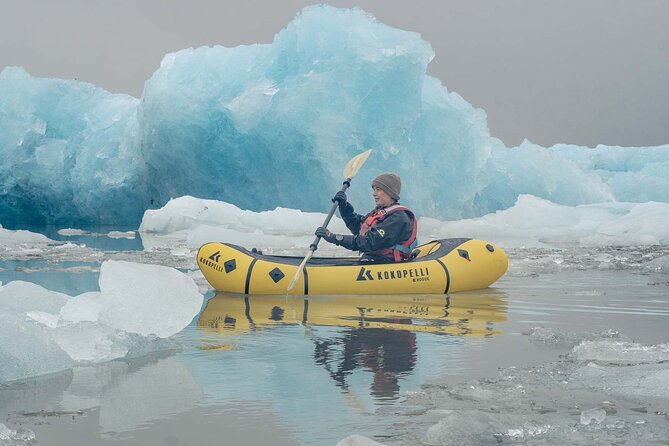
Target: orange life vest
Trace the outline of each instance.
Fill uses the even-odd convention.
[[[361,225],[359,234],[363,236],[387,216],[388,214],[399,211],[406,211],[409,215],[413,223],[413,227],[411,235],[409,239],[401,243],[388,248],[385,248],[374,251],[365,253],[373,256],[384,257],[399,262],[410,258],[412,250],[417,244],[416,237],[418,224],[414,213],[406,207],[397,204],[392,206],[372,212]]]

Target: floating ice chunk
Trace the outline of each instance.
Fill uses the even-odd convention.
[[[364,436],[358,435],[351,435],[339,441],[335,446],[384,446],[384,444],[375,441],[368,438]]]
[[[522,334],[529,336],[530,341],[540,342],[551,345],[568,346],[574,346],[584,341],[589,341],[613,339],[620,341],[629,341],[629,339],[618,332],[613,330],[608,330],[598,333],[591,333],[585,332],[581,333],[560,331],[544,327],[534,327]]]
[[[100,276],[100,292],[85,293],[74,298],[48,290],[31,283],[15,281],[0,287],[0,382],[41,375],[70,368],[76,364],[101,362],[119,358],[140,356],[150,352],[176,348],[172,341],[155,338],[171,336],[185,327],[200,310],[203,298],[192,278],[172,268],[115,261],[109,261],[102,264]]]
[[[52,338],[50,329],[26,317],[25,312],[19,313],[9,310],[6,307],[0,311],[0,383],[24,378],[32,376],[37,376],[71,368],[75,362],[66,352],[62,350]]]
[[[102,362],[125,357],[128,353],[133,340],[130,334],[105,325],[88,322],[81,322],[61,327],[52,334],[55,341],[71,358],[79,363],[91,363]]]
[[[0,224],[0,246],[7,248],[14,248],[21,245],[25,247],[37,246],[41,246],[53,243],[54,244],[59,243],[53,240],[52,240],[41,234],[35,233],[25,230],[12,230],[4,229]]]
[[[197,286],[191,278],[175,269],[161,266],[110,260],[102,264],[100,274],[100,297],[102,304],[99,315],[99,321],[109,326],[133,333],[145,335],[153,334],[160,337],[168,337],[180,331],[191,322],[194,316],[200,311],[204,297],[199,293]]]
[[[115,239],[123,238],[128,239],[135,239],[136,235],[136,231],[128,231],[124,232],[118,231],[112,231],[107,234],[107,237]]]
[[[69,242],[68,242],[61,245],[56,246],[52,249],[54,250],[67,251],[75,251],[82,248],[85,248],[86,244],[77,244]]]
[[[0,423],[0,445],[5,446],[14,446],[31,445],[35,443],[36,439],[35,433],[27,428],[21,427],[15,431],[10,429],[2,423]]]
[[[607,415],[605,410],[601,408],[593,408],[588,410],[581,412],[580,419],[580,423],[583,425],[589,425],[594,422],[596,424],[600,424],[603,422]]]
[[[66,228],[65,229],[61,229],[57,231],[58,234],[62,236],[72,236],[85,235],[89,233],[88,231],[80,229]]]
[[[173,256],[178,257],[187,257],[191,258],[196,254],[188,248],[184,248],[180,247],[181,248],[174,248],[170,250],[170,254]]]
[[[199,199],[191,196],[184,196],[170,200],[162,209],[152,210],[147,210],[144,214],[140,227],[140,233],[149,233],[168,234],[184,230],[191,230],[201,226],[221,227],[242,232],[252,233],[258,230],[266,231],[268,234],[286,236],[301,236],[308,232],[312,234],[315,229],[323,223],[325,214],[312,212],[304,212],[295,209],[277,208],[273,211],[255,212],[241,209],[234,205],[220,201]],[[331,223],[334,230],[346,230],[345,226],[341,220],[335,218]]]
[[[293,209],[278,208],[272,211],[256,212],[241,209],[231,204],[212,200],[204,200],[188,196],[184,196],[169,201],[162,209],[146,211],[139,229],[145,249],[169,246],[176,239],[186,243],[191,248],[197,249],[204,243],[217,240],[249,247],[266,248],[270,247],[285,248],[308,246],[313,240],[313,231],[325,221],[325,214],[304,212]],[[342,220],[335,217],[328,228],[336,232],[343,232],[347,230]],[[166,234],[170,237],[159,237]]]
[[[60,310],[72,297],[64,294],[51,291],[30,282],[20,281],[13,281],[0,287],[0,311],[11,312],[19,316],[25,316],[30,311],[38,311],[47,312],[53,314],[58,314]]]
[[[583,342],[574,348],[572,352],[575,359],[582,361],[595,361],[613,364],[631,364],[654,363],[665,361],[669,361],[669,344],[662,344],[647,346],[631,342],[600,340],[602,341],[587,341]]]
[[[622,367],[618,366],[613,367],[599,366],[593,363],[579,368],[571,375],[568,388],[585,388],[605,392],[609,394],[620,395],[626,397],[669,398],[669,369],[666,363],[656,364],[645,364]]]
[[[663,273],[669,273],[669,256],[663,256],[652,260],[645,265],[645,268],[652,271]]]
[[[669,244],[669,204],[665,203],[602,203],[576,206],[572,207],[558,204],[530,195],[520,195],[513,207],[477,218],[467,219],[451,222],[444,222],[429,218],[421,218],[420,226],[423,238],[437,239],[446,237],[463,236],[495,241],[506,246],[567,246],[572,245],[597,246],[606,245]]]
[[[492,413],[469,409],[471,410],[456,410],[428,429],[425,439],[425,444],[453,445],[488,444],[500,443],[505,440],[518,441],[528,441],[534,439],[541,438],[554,429],[552,425],[534,421],[530,416]]]
[[[606,203],[573,207],[563,206],[530,196],[521,196],[513,208],[474,219],[446,222],[428,218],[419,218],[419,241],[450,237],[468,237],[494,241],[506,247],[519,246],[558,246],[579,244],[597,246],[601,244],[623,245],[641,243],[669,243],[669,226],[663,223],[669,220],[669,204],[661,203],[634,204],[630,203]],[[313,240],[313,230],[322,224],[326,214],[302,212],[297,210],[280,208],[259,213],[240,209],[228,203],[185,196],[171,200],[164,208],[146,211],[140,227],[140,233],[145,249],[169,248],[176,240],[195,250],[208,241],[223,241],[247,247],[270,248],[290,248],[306,246]],[[345,233],[349,231],[340,219],[334,218],[329,226],[332,231]],[[642,226],[634,220],[648,214],[654,217]]]

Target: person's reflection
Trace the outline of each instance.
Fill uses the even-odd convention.
[[[373,397],[384,399],[396,399],[400,389],[399,380],[402,376],[413,370],[416,359],[416,340],[413,332],[398,330],[355,328],[344,334],[343,338],[337,339],[322,339],[316,340],[314,356],[317,364],[324,366],[336,383],[344,389],[348,389],[347,378],[356,368],[363,368],[373,373],[373,380],[370,390]]]

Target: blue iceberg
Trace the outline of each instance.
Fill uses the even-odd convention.
[[[306,7],[270,44],[226,48],[221,46],[185,49],[165,56],[160,67],[146,83],[141,99],[112,93],[80,81],[34,78],[21,68],[9,67],[0,72],[0,224],[11,228],[33,223],[80,224],[84,223],[139,224],[145,210],[160,208],[172,198],[187,195],[224,201],[255,212],[282,207],[321,212],[341,181],[341,169],[351,157],[370,147],[376,150],[356,179],[349,195],[354,202],[369,201],[371,179],[382,171],[396,171],[404,180],[403,201],[421,215],[444,219],[472,218],[511,207],[523,193],[568,206],[620,200],[669,202],[669,145],[651,148],[591,148],[562,145],[546,149],[528,141],[511,149],[489,134],[486,115],[425,72],[435,53],[419,34],[391,28],[360,9],[338,9],[326,5]]]

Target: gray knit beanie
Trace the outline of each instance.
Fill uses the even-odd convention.
[[[394,199],[395,201],[399,201],[400,197],[401,187],[401,180],[399,176],[393,173],[387,172],[381,174],[375,178],[372,182],[372,186],[383,190],[388,193],[390,197]]]

